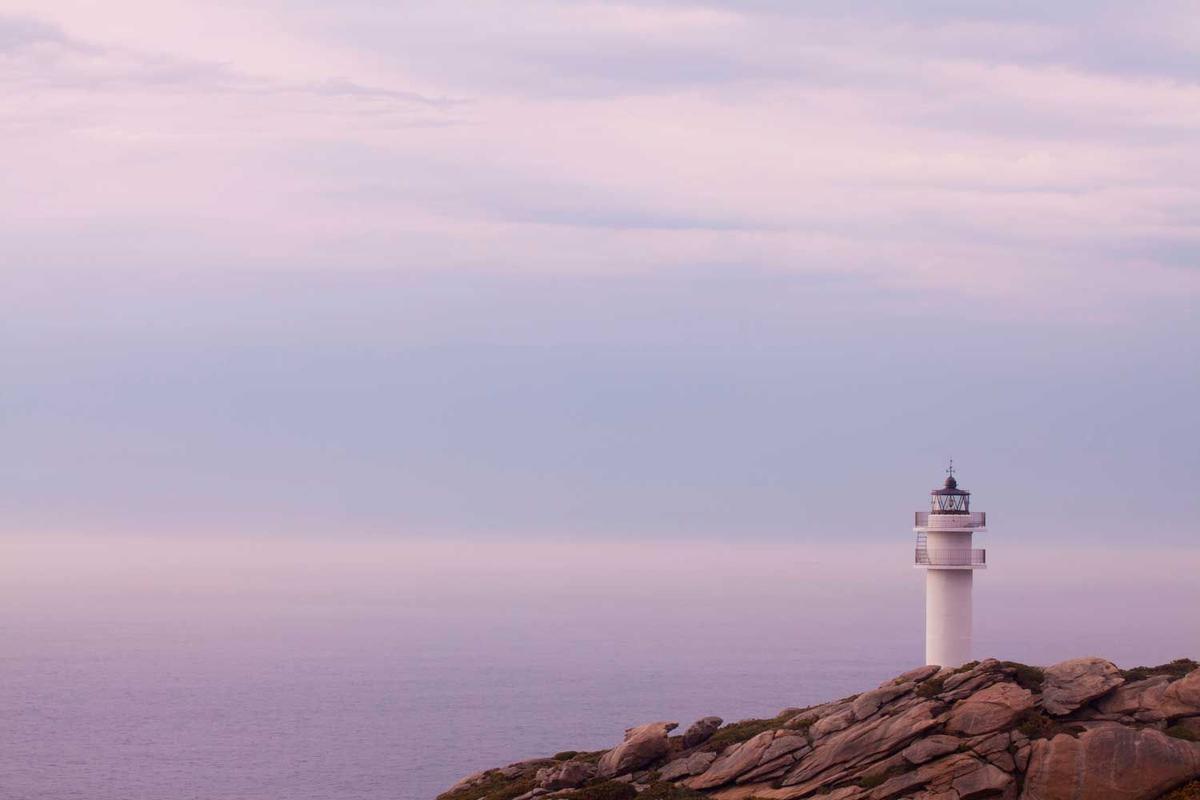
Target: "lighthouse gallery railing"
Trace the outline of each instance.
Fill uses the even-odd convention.
[[[986,527],[986,512],[971,512],[964,514],[950,514],[934,515],[946,520],[951,520],[956,524],[945,527],[978,528]],[[930,511],[915,512],[914,527],[929,527]]]
[[[919,545],[915,551],[915,564],[929,566],[981,566],[986,564],[986,549],[939,549],[931,550]]]

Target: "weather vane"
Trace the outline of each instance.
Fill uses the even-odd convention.
[[[949,461],[949,465],[946,471],[949,476],[953,478],[954,472],[953,461],[952,457]]]

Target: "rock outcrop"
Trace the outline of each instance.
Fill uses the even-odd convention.
[[[1042,691],[1042,703],[1047,712],[1053,715],[1062,715],[1072,712],[1084,704],[1104,695],[1124,682],[1119,670],[1111,663],[1102,659],[1092,657],[1075,659],[1057,664],[1045,670]]]
[[[654,722],[627,729],[623,743],[602,755],[598,765],[598,775],[603,778],[607,778],[629,773],[646,766],[668,754],[670,750],[668,734],[679,725],[674,722]]]
[[[719,716],[709,716],[701,719],[692,724],[684,733],[682,739],[682,746],[686,749],[695,747],[707,741],[720,727],[723,721]]]
[[[675,722],[656,722],[627,729],[624,741],[609,751],[561,754],[555,759],[536,759],[469,776],[438,800],[632,799],[642,792],[651,800],[684,800],[710,795],[717,800],[789,800],[812,797],[833,800],[1152,800],[1200,776],[1200,665],[1186,660],[1123,672],[1103,659],[1081,657],[1042,669],[992,659],[953,669],[922,666],[857,696],[808,708],[788,708],[772,719],[747,720],[723,726],[719,717],[706,717],[691,725],[682,736],[671,736]]]

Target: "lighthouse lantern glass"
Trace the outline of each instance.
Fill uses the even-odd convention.
[[[935,513],[969,513],[969,494],[964,492],[944,493],[939,492],[932,495],[931,511]]]

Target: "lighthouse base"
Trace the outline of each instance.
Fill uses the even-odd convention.
[[[971,660],[973,571],[969,570],[941,569],[927,569],[926,588],[926,664],[956,667]]]

